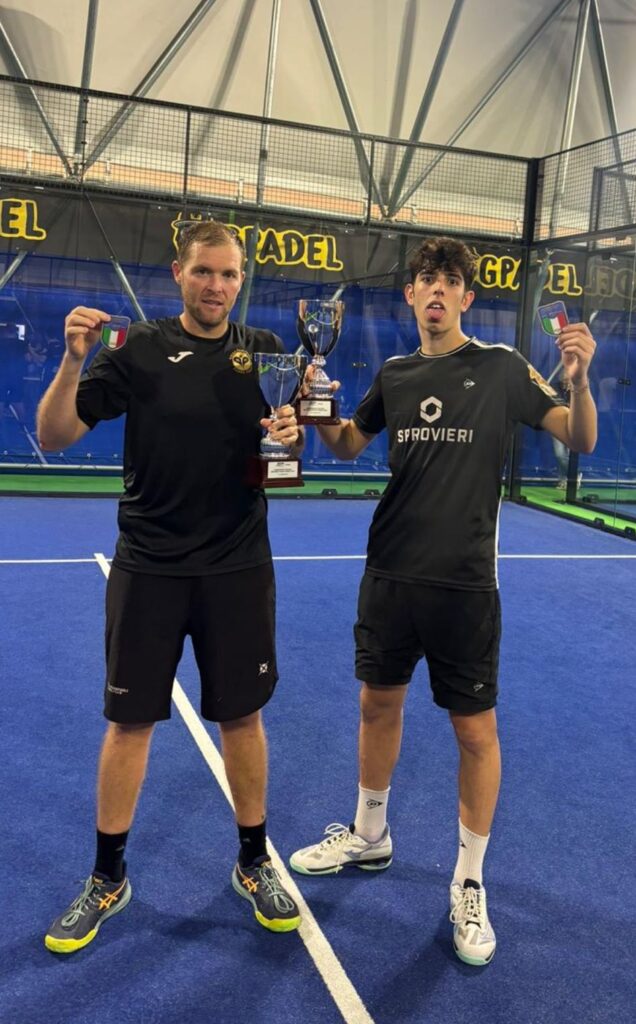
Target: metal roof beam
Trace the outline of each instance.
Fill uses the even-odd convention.
[[[144,97],[181,49],[192,33],[214,5],[217,0],[200,0],[200,2],[132,93],[132,99]],[[135,104],[127,101],[112,118],[97,140],[86,161],[85,168],[89,167],[96,161],[131,114],[135,108]]]
[[[548,235],[553,236],[555,228],[555,221],[559,205],[563,198],[569,163],[569,155],[566,151],[571,147],[580,83],[581,72],[589,21],[590,9],[590,0],[580,0],[567,96],[564,117],[560,148],[560,155],[558,161],[554,194],[553,193]]]
[[[610,130],[613,137],[613,144],[617,163],[623,163],[623,158],[618,137],[619,132],[608,61],[605,45],[597,0],[591,0],[591,20],[596,56],[601,76]],[[625,214],[625,222],[630,223],[634,220],[630,200],[625,180],[621,177],[620,182]]]
[[[429,77],[429,79],[409,137],[410,141],[419,141],[427,117],[444,67],[461,14],[464,0],[455,0]],[[405,152],[394,184],[388,206],[388,216],[392,217],[400,203],[400,194],[407,177],[414,155],[414,150],[409,147]]]
[[[73,170],[71,164],[58,139],[34,88],[28,85],[28,92],[50,140],[65,168],[69,177],[73,176]],[[14,75],[25,80],[29,78],[1,20],[0,23],[0,49],[4,52],[7,62],[12,69]]]
[[[377,185],[374,179],[371,166],[359,135],[360,131],[347,88],[323,13],[320,0],[309,0],[318,28],[350,131],[353,133],[353,142],[355,147],[360,170],[361,179],[366,189],[371,193],[382,210],[382,199]]]
[[[95,37],[95,33],[99,0],[89,0],[81,82],[82,91],[89,89],[92,71]],[[85,108],[83,100],[81,100],[78,112],[75,139],[75,152],[77,161],[81,164],[82,149],[86,142],[85,137],[83,113]]]
[[[397,139],[401,134],[402,117],[405,98],[412,60],[415,40],[415,30],[417,15],[417,0],[407,0],[403,22],[399,54],[397,64],[397,74],[388,133],[389,137]],[[386,147],[382,170],[379,176],[379,184],[384,200],[388,202],[391,191],[390,185],[397,157],[396,147]]]
[[[281,0],[272,0],[272,12],[263,105],[263,118],[271,118],[278,45]],[[258,220],[253,228],[248,249],[244,283],[241,292],[238,317],[239,324],[245,324],[256,266],[256,257],[260,224]],[[257,177],[256,198],[257,206],[262,206],[269,145],[270,126],[266,121],[261,127],[259,160]]]
[[[516,55],[497,79],[447,141],[446,146],[451,147],[470,126],[533,47],[549,26],[569,5],[573,0],[559,0],[555,7],[522,46]],[[414,183],[400,199],[399,208],[405,205],[411,197],[415,193],[446,154],[442,153],[433,159]]]

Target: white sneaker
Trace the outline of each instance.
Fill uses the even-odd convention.
[[[298,850],[290,858],[289,864],[295,871],[307,875],[321,875],[338,872],[349,865],[365,870],[382,870],[388,868],[392,861],[392,845],[389,826],[387,825],[380,839],[375,842],[370,842],[355,834],[353,825],[348,827],[335,822],[325,829],[326,838],[316,844]]]
[[[495,933],[488,919],[485,888],[467,878],[464,887],[454,881],[450,888],[450,920],[454,925],[453,940],[456,954],[465,963],[477,966],[484,966],[492,960],[496,947]]]

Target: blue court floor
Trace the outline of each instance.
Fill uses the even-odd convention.
[[[226,798],[216,728],[200,724],[196,667],[189,647],[179,668],[172,720],[159,726],[127,855],[134,899],[85,950],[65,959],[46,952],[42,937],[50,921],[75,895],[93,863],[95,763],[104,726],[101,715],[104,585],[116,534],[116,505],[109,499],[4,498],[0,505],[0,545],[3,790],[0,843],[4,895],[0,923],[0,1019],[8,1024],[319,1024],[625,1024],[635,1018],[635,927],[631,898],[635,804],[634,742],[636,545],[525,507],[503,506],[499,571],[504,615],[499,716],[505,780],[485,867],[490,913],[498,938],[497,956],[487,969],[469,968],[452,952],[447,893],[456,854],[456,754],[448,718],[431,703],[425,666],[418,668],[407,703],[403,752],[393,780],[389,814],[395,845],[394,864],[380,876],[361,873],[315,878],[294,877],[306,916],[300,933],[273,935],[260,927],[229,884],[237,843],[232,813]],[[352,628],[369,521],[375,506],[371,501],[278,500],[270,502],[271,538],[276,560],[280,683],[264,714],[270,743],[269,835],[274,853],[284,863],[296,847],[318,840],[327,824],[352,820],[356,800],[357,689],[353,674]]]

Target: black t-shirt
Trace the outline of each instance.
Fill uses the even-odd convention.
[[[125,346],[116,351],[100,350],[80,382],[77,398],[77,414],[91,429],[98,421],[126,414],[124,452],[124,494],[119,503],[119,535],[113,564],[131,571],[174,576],[208,575],[265,564],[271,557],[266,522],[266,502],[263,492],[245,484],[248,457],[258,453],[262,430],[258,421],[268,413],[247,353],[284,351],[281,339],[272,332],[231,324],[224,338],[208,341],[185,332],[178,317],[132,325]]]
[[[502,470],[513,429],[518,422],[537,428],[547,412],[560,403],[553,390],[516,350],[504,345],[489,345],[472,338],[451,353],[427,357],[420,352],[387,360],[352,418],[360,429],[374,435],[386,427],[389,435],[389,461],[392,477],[374,515],[369,534],[367,571],[376,576],[466,590],[496,589],[496,546]]]

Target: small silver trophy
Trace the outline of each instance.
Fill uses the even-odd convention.
[[[271,407],[271,418],[276,420],[276,410],[282,406],[292,403],[299,389],[305,370],[307,361],[305,356],[298,354],[253,352],[253,364],[258,377],[258,383],[265,401]],[[262,487],[303,486],[300,459],[291,457],[289,447],[277,440],[268,432],[261,440],[259,456],[252,456],[249,461],[248,480],[251,486]]]
[[[324,369],[326,358],[336,346],[341,330],[344,311],[344,301],[313,299],[299,301],[298,307],[297,330],[304,347],[312,357],[313,376],[309,384],[308,394],[298,398],[296,411],[298,422],[302,424],[333,424],[339,422],[338,406],[331,388],[331,382]]]

